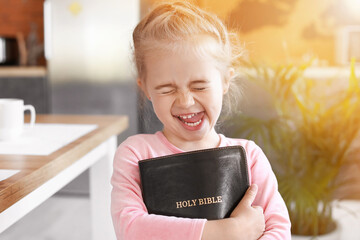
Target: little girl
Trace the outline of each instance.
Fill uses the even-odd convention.
[[[113,187],[111,209],[117,239],[158,239],[184,240],[193,239],[277,239],[285,240],[290,239],[290,223],[286,207],[278,191],[277,181],[269,163],[263,152],[254,142],[242,139],[232,139],[216,132],[215,127],[221,112],[224,96],[228,96],[234,76],[234,48],[231,44],[229,34],[221,21],[216,17],[188,3],[178,2],[159,5],[142,19],[133,32],[134,48],[134,55],[138,73],[137,83],[145,95],[152,103],[155,113],[163,125],[163,130],[152,134],[141,134],[130,137],[120,145],[115,155],[112,182]],[[142,198],[138,165],[139,160],[194,150],[218,147],[232,146],[240,145],[245,148],[247,156],[250,187],[229,218],[218,220],[192,219],[149,214]]]

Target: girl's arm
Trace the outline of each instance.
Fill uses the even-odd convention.
[[[112,183],[113,187],[111,199],[111,211],[116,235],[118,239],[124,239],[128,240],[135,239],[158,239],[156,240],[169,239],[179,240],[188,239],[200,239],[206,219],[192,219],[172,217],[150,214],[149,215],[143,202],[140,186],[140,179],[137,160],[139,156],[128,148],[120,146],[116,154],[114,161],[114,170],[112,178]]]
[[[245,146],[248,160],[250,181],[252,185],[256,184],[258,188],[257,194],[249,194],[249,190],[232,214],[230,218],[226,219],[206,222],[204,230],[203,239],[219,239],[220,235],[222,240],[230,234],[229,239],[251,239],[272,240],[291,240],[290,226],[291,226],[287,209],[285,204],[279,192],[276,178],[266,157],[260,148],[254,143],[250,141]],[[265,220],[265,228],[262,235],[260,234],[262,225]],[[244,200],[245,198],[245,204],[242,204]],[[251,207],[253,206],[260,206],[258,207]]]
[[[256,184],[258,187],[258,192],[253,203],[255,206],[259,206],[263,208],[265,220],[265,231],[263,235],[260,239],[263,240],[291,240],[291,230],[290,232],[291,225],[287,209],[285,204],[278,190],[278,185],[277,180],[269,162],[262,150],[253,142],[250,141],[246,146],[247,154],[250,163],[249,166],[250,180],[251,184]]]

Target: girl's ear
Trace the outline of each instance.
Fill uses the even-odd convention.
[[[235,72],[234,68],[229,68],[224,79],[223,86],[223,94],[226,94],[228,91],[230,86],[230,82],[233,77],[234,77],[235,73]]]
[[[137,78],[137,84],[140,89],[143,90],[143,86],[142,81],[140,78]]]
[[[145,83],[144,82],[141,78],[137,78],[137,84],[138,86],[149,100],[151,101],[151,99],[146,89]]]

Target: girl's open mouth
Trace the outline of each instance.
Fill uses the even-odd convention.
[[[198,112],[200,113],[183,114],[174,116],[176,117],[180,120],[183,125],[187,127],[185,128],[191,130],[196,130],[199,128],[195,128],[199,126],[200,126],[203,121],[204,113],[205,112]]]

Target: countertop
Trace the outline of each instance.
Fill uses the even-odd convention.
[[[21,67],[13,66],[15,67],[5,66],[0,66],[0,77],[42,77],[46,76],[47,72],[46,67],[42,66],[37,66]]]

